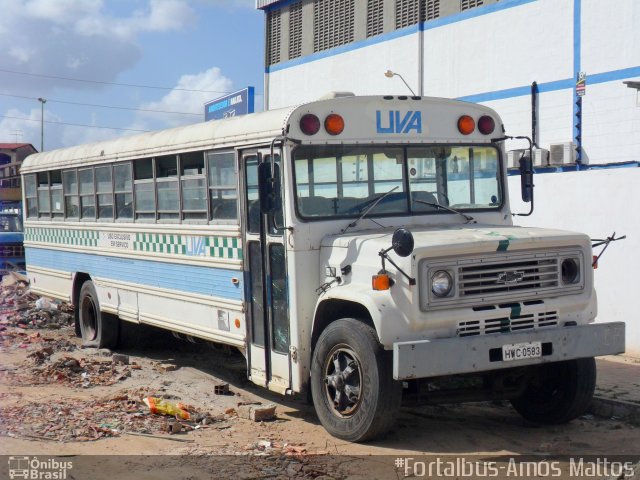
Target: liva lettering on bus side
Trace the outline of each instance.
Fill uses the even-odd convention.
[[[421,111],[409,111],[403,114],[399,111],[388,111],[388,120],[384,126],[383,123],[383,116],[386,117],[379,109],[376,113],[376,125],[378,134],[407,134],[414,130],[418,134],[422,133],[422,126]]]

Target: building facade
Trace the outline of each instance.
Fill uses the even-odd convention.
[[[21,191],[20,166],[26,157],[38,151],[30,144],[26,143],[0,143],[0,210],[9,208],[14,209],[21,200]]]
[[[596,238],[625,233],[628,239],[609,248],[596,273],[601,320],[626,320],[628,331],[628,350],[640,356],[640,320],[635,313],[632,272],[640,270],[640,223],[630,209],[639,204],[640,152],[640,1],[630,0],[257,0],[256,7],[265,13],[265,109],[272,109],[314,100],[331,91],[348,91],[360,95],[416,95],[454,98],[486,104],[501,114],[508,135],[528,135],[536,145],[536,208],[532,217],[518,217],[517,223],[562,228],[585,232]],[[527,210],[519,201],[519,176],[510,177],[513,211]],[[524,141],[507,141],[507,149],[516,152],[527,145]]]

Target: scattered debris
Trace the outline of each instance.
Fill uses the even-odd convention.
[[[154,414],[174,416],[188,421],[191,417],[190,411],[193,407],[179,403],[175,403],[156,397],[148,397],[144,399],[144,403],[149,407],[149,411]]]
[[[255,422],[267,421],[274,419],[275,415],[276,407],[274,404],[270,404],[266,406],[254,405],[239,405],[237,411],[240,418],[250,419]]]
[[[219,395],[229,395],[230,391],[229,390],[229,384],[227,383],[220,383],[215,385],[214,386],[214,394]]]
[[[118,365],[116,364],[128,365],[130,364],[130,360],[128,355],[116,353],[114,353],[112,357],[112,363]]]
[[[156,368],[163,373],[166,372],[174,371],[178,369],[178,367],[173,364],[164,363],[156,365]]]

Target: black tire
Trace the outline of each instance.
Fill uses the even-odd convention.
[[[311,376],[312,397],[316,412],[324,428],[332,435],[338,438],[354,442],[371,440],[384,434],[392,427],[401,402],[402,392],[402,384],[392,379],[392,353],[384,350],[378,340],[375,330],[357,319],[347,318],[332,322],[320,335],[312,357]]]
[[[118,339],[119,321],[118,317],[114,315],[101,312],[97,293],[92,282],[88,280],[83,283],[80,292],[78,304],[80,331],[84,346],[99,348],[113,348],[117,346]]]
[[[532,422],[544,424],[560,424],[568,422],[585,413],[591,402],[594,393],[596,381],[596,367],[594,358],[579,359],[542,365],[535,367],[524,393],[518,398],[511,400],[512,405],[521,416]]]

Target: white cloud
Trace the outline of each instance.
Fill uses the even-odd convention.
[[[232,90],[232,82],[222,74],[219,68],[214,67],[197,74],[182,75],[174,89],[158,101],[144,104],[139,107],[143,109],[177,112],[191,112],[195,113],[202,112],[202,117],[142,112],[138,115],[148,129],[150,124],[154,128],[175,126],[203,121],[204,117],[204,103],[223,95]]]
[[[248,8],[255,9],[256,4],[256,0],[199,0],[205,4],[212,5],[215,7],[240,8]]]
[[[0,0],[0,64],[3,69],[54,76],[96,79],[104,81],[115,81],[120,73],[134,66],[142,55],[136,36],[145,32],[168,32],[182,29],[196,22],[195,13],[187,1],[179,0],[147,0],[142,8],[124,14],[116,15],[107,10],[107,3],[103,0]],[[44,96],[58,86],[70,86],[66,81],[7,74],[2,77],[3,88],[7,90],[20,87],[21,92],[32,91]],[[101,88],[96,85],[77,83],[74,88],[92,89]]]
[[[8,109],[0,119],[0,138],[9,141],[9,140],[24,143],[31,143],[36,149],[40,150],[41,142],[41,112],[40,108],[34,108],[25,112],[17,109]],[[60,146],[57,140],[63,129],[61,125],[44,123],[44,140],[45,148],[47,148],[48,137],[54,138],[55,147]],[[45,110],[44,117],[45,121],[60,122],[61,118]]]

